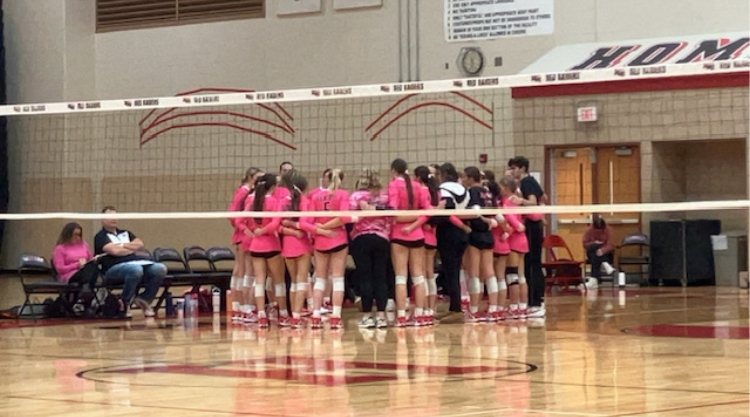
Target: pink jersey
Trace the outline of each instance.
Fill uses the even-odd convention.
[[[409,203],[408,192],[406,182],[403,177],[398,177],[390,182],[388,189],[388,205],[395,210],[410,210]],[[411,233],[405,233],[403,229],[413,222],[405,222],[401,223],[394,221],[391,230],[391,240],[413,241],[424,240],[424,232],[421,226],[428,220],[428,216],[421,216],[417,219],[418,225]],[[413,204],[412,209],[416,210],[421,209],[430,209],[429,196],[425,199],[422,192],[422,186],[418,183],[412,180]]]
[[[241,185],[235,192],[231,203],[227,211],[233,212],[236,211],[242,211],[244,207],[244,202],[249,194],[250,192],[248,185]],[[234,228],[234,232],[232,236],[232,244],[238,244],[242,243],[244,233],[240,225],[244,219],[242,218],[231,218],[230,222]]]
[[[309,198],[309,211],[344,211],[349,209],[349,195],[345,190],[339,189],[332,192],[328,190],[323,190],[313,193]],[[333,237],[318,235],[314,235],[314,249],[320,251],[330,250],[348,243],[348,238],[345,227],[342,226],[332,230],[337,234]],[[302,229],[315,234],[317,224],[324,224],[333,219],[330,217],[305,217],[300,220],[300,225]],[[351,217],[342,217],[341,220],[345,223],[351,222]]]
[[[370,234],[374,234],[388,241],[391,229],[391,222],[389,217],[361,217],[358,222],[354,223],[350,236],[352,240],[361,235]],[[374,196],[370,191],[362,190],[353,192],[349,200],[349,210],[361,210],[360,203],[365,202],[378,208],[383,208],[387,207],[388,199],[388,195],[384,191]]]
[[[491,230],[493,235],[494,242],[493,253],[501,255],[508,255],[511,251],[509,240],[510,234],[506,234],[505,224],[501,223],[496,227]]]
[[[504,214],[505,220],[512,230],[508,239],[508,243],[512,251],[519,253],[527,253],[529,250],[528,240],[525,232],[519,232],[518,228],[523,225],[522,216],[518,214]],[[507,199],[503,199],[502,204],[503,207],[518,207],[518,205],[511,202]]]
[[[291,199],[291,193],[289,189],[285,187],[281,186],[277,186],[272,194],[274,198],[278,201],[283,201]]]
[[[267,217],[258,219],[250,218],[246,218],[246,228],[252,231],[262,228],[265,234],[253,236],[249,245],[249,251],[260,253],[264,253],[280,251],[281,247],[278,230],[281,223],[281,217]],[[263,212],[270,212],[279,211],[279,202],[271,195],[266,195],[263,206]],[[253,205],[256,197],[254,193],[246,198],[245,211],[252,211]]]
[[[287,259],[296,258],[303,255],[312,253],[312,242],[308,232],[298,229],[304,234],[301,238],[293,235],[283,234],[282,256]],[[306,196],[302,196],[300,202],[299,211],[307,211],[309,206],[309,201]],[[283,210],[287,211],[291,210],[291,199],[288,201],[284,202]]]

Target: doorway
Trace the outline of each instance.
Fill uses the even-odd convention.
[[[555,205],[575,205],[640,203],[640,158],[639,147],[633,144],[609,145],[575,147],[551,147],[547,149],[549,179],[546,185],[549,191],[551,203]],[[556,214],[551,216],[550,233],[560,235],[568,244],[576,260],[585,260],[585,252],[582,245],[583,235],[591,222],[591,215],[586,213]],[[641,228],[641,213],[599,213],[615,231],[615,242],[619,243],[626,234],[639,232]]]

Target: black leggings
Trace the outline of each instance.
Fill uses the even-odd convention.
[[[349,249],[356,266],[356,274],[358,279],[363,313],[371,313],[374,300],[378,312],[385,311],[388,296],[387,281],[387,269],[389,262],[390,246],[387,240],[374,234],[366,234],[355,237]]]
[[[592,267],[591,272],[592,277],[600,280],[602,276],[601,268],[603,262],[607,262],[612,263],[613,254],[610,252],[606,253],[601,256],[596,255],[596,251],[603,245],[599,244],[593,244],[586,248],[587,258],[590,263]]]
[[[543,225],[541,221],[532,221],[527,219],[525,222],[526,231],[529,247],[529,252],[525,255],[524,270],[528,283],[529,306],[534,307],[539,307],[543,303],[545,288],[544,275],[542,269],[542,252],[543,230]]]
[[[468,235],[462,230],[451,224],[441,224],[437,229],[438,250],[440,257],[442,270],[441,271],[443,284],[450,299],[450,305],[449,310],[453,312],[461,312],[460,286],[459,279],[462,258],[465,250],[468,244]]]

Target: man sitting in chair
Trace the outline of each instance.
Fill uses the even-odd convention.
[[[103,228],[94,237],[95,255],[102,255],[100,263],[106,284],[116,285],[124,284],[121,298],[123,305],[121,315],[123,319],[131,317],[129,309],[131,303],[135,302],[144,313],[144,317],[154,317],[154,313],[151,304],[164,280],[167,270],[166,266],[138,256],[135,252],[144,247],[143,241],[129,231],[118,229],[118,223],[116,219],[102,219]],[[110,205],[103,209],[102,213],[115,213],[116,209]],[[144,288],[140,295],[136,293],[141,284]]]
[[[603,268],[608,275],[612,275],[615,271],[611,264],[613,262],[614,234],[612,228],[606,224],[605,220],[597,214],[593,214],[592,224],[586,231],[583,237],[583,244],[586,251],[588,261],[591,265],[591,275],[585,284],[588,289],[596,289],[601,278]]]

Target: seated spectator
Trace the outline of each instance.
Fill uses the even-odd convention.
[[[102,255],[100,262],[106,283],[114,285],[124,284],[121,298],[123,303],[121,318],[130,318],[129,306],[134,301],[144,313],[145,318],[155,316],[151,304],[167,272],[166,266],[138,256],[135,252],[144,247],[143,241],[127,230],[119,229],[117,219],[102,219],[103,229],[96,234],[94,242],[96,255]],[[116,209],[110,205],[103,209],[102,213],[116,213]],[[136,294],[139,286],[145,287],[140,294]]]
[[[52,261],[60,281],[78,285],[89,284],[98,276],[98,270],[95,262],[90,262],[96,260],[87,242],[82,239],[82,228],[78,223],[72,222],[65,225],[60,234],[53,252]]]
[[[597,214],[594,214],[592,224],[586,231],[583,237],[583,244],[586,251],[588,261],[591,265],[591,275],[585,284],[587,288],[594,289],[598,287],[598,283],[602,275],[602,269],[603,267],[608,275],[614,274],[614,269],[611,264],[613,260],[614,238],[614,234],[612,228],[606,224],[605,220]]]

